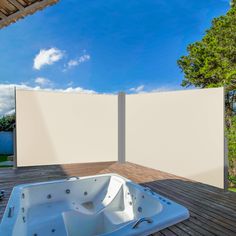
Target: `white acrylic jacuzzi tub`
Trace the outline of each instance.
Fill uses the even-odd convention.
[[[141,186],[134,183],[127,179],[115,174],[105,174],[80,178],[74,177],[66,180],[20,185],[14,188],[5,211],[0,228],[0,236],[7,236],[74,236],[111,235],[114,236],[136,236],[148,235],[186,219],[190,216],[186,208]]]

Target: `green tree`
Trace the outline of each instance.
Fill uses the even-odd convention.
[[[236,0],[231,1],[231,7],[227,14],[214,19],[211,27],[206,33],[202,40],[189,45],[187,48],[188,55],[182,57],[178,60],[178,64],[184,73],[185,78],[182,82],[182,86],[186,87],[194,85],[192,86],[203,88],[208,88],[224,86],[227,92],[226,99],[226,104],[227,126],[230,127],[231,123],[231,118],[233,114],[233,105],[236,101],[236,77]]]
[[[0,118],[0,131],[12,131],[14,129],[15,121],[15,115],[11,115],[7,116],[4,116]]]
[[[210,28],[206,33],[202,40],[189,45],[187,48],[187,55],[181,57],[177,62],[185,76],[184,80],[182,82],[182,86],[186,87],[191,86],[202,88],[210,88],[224,86],[226,93],[225,99],[226,129],[226,134],[228,138],[229,146],[229,164],[230,162],[229,179],[232,185],[236,179],[236,116],[234,106],[236,103],[236,0],[231,0],[231,7],[227,14],[214,19]]]

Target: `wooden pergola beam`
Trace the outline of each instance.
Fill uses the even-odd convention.
[[[6,15],[1,11],[1,4],[0,7],[0,29],[11,24],[12,23],[16,22],[16,21],[34,13],[39,10],[41,10],[48,6],[52,5],[58,2],[60,0],[38,0],[32,3],[25,6],[24,6],[17,0],[5,0],[5,2],[8,1],[11,6],[14,5],[18,10],[12,14]],[[5,5],[4,3],[5,9],[7,4],[5,3]]]
[[[0,18],[5,19],[8,17],[0,11]],[[0,22],[1,22],[1,21],[0,20]]]
[[[18,10],[24,10],[24,7],[16,0],[7,0],[10,2],[16,7],[17,7]]]

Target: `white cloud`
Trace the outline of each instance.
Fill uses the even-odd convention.
[[[94,94],[97,92],[93,90],[89,90],[79,87],[69,87],[65,89],[55,89],[51,91],[55,91],[57,92],[72,93],[83,93],[90,94]]]
[[[14,98],[14,86],[1,85],[0,88],[0,118],[3,115],[8,113],[13,110],[15,105]]]
[[[155,88],[149,89],[145,89],[145,86],[143,85],[141,85],[137,87],[130,88],[129,91],[133,93],[149,93],[162,92],[173,91],[183,89],[181,86],[171,85],[162,86]]]
[[[70,60],[67,65],[69,66],[67,67],[71,67],[76,66],[80,63],[76,60]]]
[[[85,54],[81,56],[77,59],[73,59],[69,61],[66,65],[66,68],[69,69],[73,67],[78,66],[83,63],[88,61],[92,58],[91,57],[89,54]]]
[[[145,86],[144,85],[140,85],[140,86],[132,88],[131,88],[128,90],[134,93],[143,93],[144,92],[144,88]]]
[[[52,85],[52,82],[48,79],[41,77],[39,77],[35,79],[35,83],[39,85],[40,86],[48,86]]]
[[[175,86],[169,85],[171,86],[166,85],[168,86],[161,86],[151,90],[150,92],[161,92],[176,91],[182,89],[182,90],[185,89],[180,86]]]
[[[15,111],[15,106],[14,89],[15,87],[20,89],[31,90],[35,90],[35,91],[39,90],[56,92],[71,93],[82,93],[93,94],[97,93],[93,90],[90,90],[79,87],[69,87],[64,89],[48,88],[41,89],[40,86],[38,86],[32,87],[27,85],[21,84],[0,84],[0,117],[4,115],[13,114]]]
[[[169,88],[169,87],[162,86],[157,88],[156,88],[150,91],[153,92],[162,92],[174,90]]]
[[[34,61],[34,66],[33,64],[34,69],[39,70],[44,66],[47,65],[51,65],[58,61],[62,59],[64,55],[64,52],[56,48],[51,48],[49,49],[41,49],[39,53],[35,56]]]
[[[90,58],[91,58],[89,54],[84,54],[86,55],[81,55],[83,56],[79,57],[79,61],[78,59],[79,63],[87,62],[86,61],[90,60]]]

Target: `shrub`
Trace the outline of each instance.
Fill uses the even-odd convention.
[[[231,127],[227,129],[226,130],[226,134],[228,141],[228,148],[229,166],[229,176],[230,186],[236,186],[236,115],[234,115],[231,120]]]

